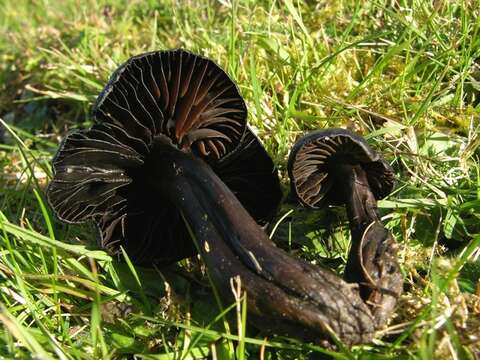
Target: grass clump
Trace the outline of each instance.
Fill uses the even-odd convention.
[[[271,1],[219,1],[203,0],[187,2],[53,1],[4,0],[0,4],[0,167],[0,323],[0,356],[7,358],[114,358],[169,359],[233,358],[306,359],[328,354],[335,358],[433,358],[474,359],[480,355],[480,224],[480,9],[476,1],[325,1],[321,2]],[[247,102],[250,122],[279,167],[286,187],[286,157],[296,137],[310,130],[327,127],[346,127],[366,136],[371,144],[384,153],[399,175],[395,193],[379,203],[386,223],[401,245],[401,262],[406,286],[395,317],[381,340],[346,351],[331,352],[314,345],[282,338],[266,338],[247,326],[246,332],[226,325],[227,318],[244,330],[244,294],[224,313],[218,312],[200,262],[196,258],[167,269],[141,269],[113,259],[94,247],[95,230],[88,226],[66,226],[53,219],[43,194],[51,173],[50,160],[66,130],[91,126],[90,107],[114,69],[129,57],[144,51],[182,47],[214,59],[234,78]],[[344,266],[349,236],[344,212],[333,208],[311,215],[287,201],[279,216],[294,211],[282,220],[272,238],[282,247],[313,262],[321,262],[340,271]]]

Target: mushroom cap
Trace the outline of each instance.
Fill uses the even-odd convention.
[[[394,172],[390,165],[384,160],[380,154],[371,149],[363,138],[347,130],[339,128],[334,128],[312,132],[296,142],[290,153],[288,163],[288,171],[291,182],[291,190],[304,206],[318,208],[326,204],[339,205],[345,202],[344,192],[339,187],[343,180],[338,177],[345,175],[339,169],[351,166],[360,166],[366,172],[367,180],[373,194],[377,200],[382,199],[390,193],[394,185]]]
[[[246,127],[247,108],[235,84],[223,70],[213,61],[181,49],[152,52],[132,57],[115,71],[108,83],[97,99],[93,109],[95,121],[124,128],[128,134],[141,142],[136,148],[140,153],[145,154],[155,137],[159,135],[167,136],[179,149],[190,149],[206,159],[218,159],[236,147],[243,134]]]
[[[154,194],[147,184],[148,167],[156,163],[154,145],[158,142],[167,143],[181,151],[188,152],[205,160],[220,177],[224,177],[245,207],[256,220],[262,223],[271,219],[281,197],[276,169],[268,155],[246,125],[246,106],[235,84],[221,68],[212,61],[182,49],[147,53],[131,58],[117,69],[99,96],[93,109],[95,124],[89,129],[68,133],[53,160],[53,178],[47,190],[48,201],[59,219],[68,223],[96,222],[100,234],[99,245],[112,254],[119,254],[121,244],[135,263],[169,263],[195,254],[195,249],[179,212],[172,203]],[[262,159],[255,173],[245,173],[245,163],[251,158]],[[256,197],[263,200],[260,208],[251,199]]]

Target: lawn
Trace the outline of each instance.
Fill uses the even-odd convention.
[[[0,359],[40,359],[312,359],[329,356],[336,359],[372,358],[385,359],[479,359],[480,351],[480,1],[468,0],[277,1],[193,0],[184,1],[4,0],[0,1],[0,263]],[[277,245],[293,255],[343,273],[350,237],[345,210],[339,206],[311,212],[292,201],[286,167],[289,150],[300,136],[318,128],[344,127],[364,136],[372,147],[383,154],[397,174],[395,191],[379,203],[382,219],[400,244],[399,259],[404,279],[404,291],[391,322],[370,344],[333,350],[283,337],[265,335],[249,325],[243,300],[221,311],[215,302],[205,269],[200,258],[191,258],[165,268],[143,268],[130,263],[127,257],[113,258],[96,246],[96,231],[92,225],[66,225],[57,220],[46,202],[45,190],[51,176],[51,160],[67,131],[92,126],[91,107],[113,71],[131,56],[149,51],[182,47],[215,60],[235,80],[248,106],[248,121],[279,168],[285,199],[269,232]]]

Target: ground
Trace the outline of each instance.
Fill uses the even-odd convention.
[[[227,0],[167,1],[54,1],[2,0],[0,10],[0,180],[0,358],[45,359],[131,358],[146,359],[309,359],[328,353],[332,358],[476,359],[480,357],[480,76],[480,4],[476,0],[400,1],[395,0],[351,1],[231,1]],[[201,259],[190,259],[165,269],[145,269],[114,259],[95,247],[96,230],[89,224],[66,226],[55,219],[45,200],[45,188],[51,176],[51,159],[67,130],[90,127],[92,104],[115,68],[131,56],[147,51],[181,47],[212,58],[232,76],[248,104],[249,122],[273,158],[281,174],[285,198],[272,239],[291,254],[342,272],[350,239],[344,210],[338,207],[315,212],[302,210],[287,194],[289,190],[286,165],[289,149],[299,136],[317,128],[344,127],[366,137],[372,147],[383,153],[398,177],[394,192],[379,204],[384,222],[400,244],[400,261],[405,283],[404,292],[390,325],[370,344],[349,349],[326,350],[317,345],[263,334],[248,326],[245,335],[235,324],[246,324],[241,301],[222,315],[211,300],[211,291]]]

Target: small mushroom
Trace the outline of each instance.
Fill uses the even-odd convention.
[[[175,203],[151,186],[153,169],[161,161],[154,150],[161,144],[202,159],[226,182],[256,220],[263,225],[272,219],[281,199],[281,193],[277,172],[271,159],[246,124],[246,106],[235,85],[223,70],[210,60],[183,50],[173,50],[148,53],[131,58],[116,71],[98,98],[93,110],[95,123],[91,129],[72,132],[65,137],[53,161],[54,177],[47,191],[49,203],[60,220],[69,223],[80,223],[92,220],[97,224],[100,234],[100,246],[117,255],[122,245],[135,263],[148,264],[153,262],[161,264],[172,262],[195,254],[195,249]]]
[[[300,139],[294,146],[289,157],[288,168],[292,191],[305,207],[317,208],[327,205],[346,205],[352,237],[352,244],[347,263],[344,277],[348,282],[359,283],[361,296],[370,305],[378,327],[383,326],[392,313],[397,300],[401,293],[403,283],[396,258],[397,245],[390,233],[386,230],[381,222],[377,208],[377,201],[390,193],[394,184],[394,173],[389,164],[376,152],[371,149],[363,138],[343,129],[329,129],[312,133]]]
[[[136,262],[164,262],[181,258],[189,253],[190,235],[201,254],[224,301],[232,302],[231,280],[239,276],[243,291],[247,291],[249,317],[258,327],[267,331],[315,340],[328,339],[333,331],[347,344],[366,342],[372,338],[374,329],[371,312],[351,286],[331,272],[290,256],[274,245],[256,221],[263,224],[271,218],[280,198],[278,179],[271,160],[246,125],[246,109],[235,85],[219,67],[209,60],[182,50],[149,53],[132,58],[118,69],[100,96],[94,108],[95,125],[89,130],[71,133],[63,142],[53,162],[54,177],[48,189],[48,200],[58,217],[67,222],[95,221],[100,229],[103,246],[115,250],[121,244]]]

